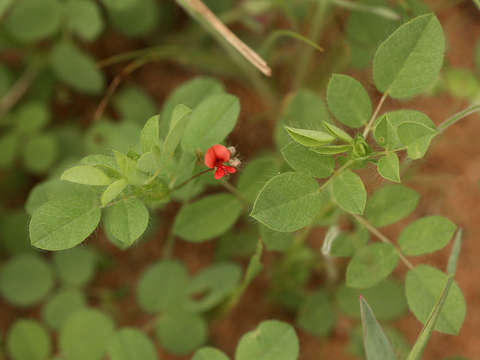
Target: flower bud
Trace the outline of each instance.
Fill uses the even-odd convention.
[[[236,148],[233,146],[228,147],[227,149],[230,153],[231,156],[234,156],[236,153]]]

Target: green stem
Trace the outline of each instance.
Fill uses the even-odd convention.
[[[328,2],[327,0],[317,0],[318,4],[316,5],[316,9],[310,26],[310,30],[308,38],[314,43],[318,43],[319,38],[324,24],[324,20]],[[304,46],[304,49],[302,53],[299,57],[299,61],[294,81],[294,88],[297,89],[301,87],[308,72],[310,68],[312,62],[315,49],[309,46]]]
[[[167,259],[171,258],[176,237],[175,236],[173,232],[173,226],[172,226],[169,231],[167,238],[164,245],[163,252],[163,259]]]
[[[386,91],[382,96],[378,104],[369,121],[365,127],[363,134],[363,137],[366,139],[377,117],[379,112],[381,109],[385,101],[388,96],[388,91]]]
[[[228,182],[224,180],[222,180],[221,183],[222,186],[238,198],[244,205],[247,209],[250,205],[250,202],[232,185]]]
[[[370,232],[377,237],[383,242],[392,245],[397,253],[399,257],[406,266],[411,270],[415,267],[410,263],[410,262],[403,254],[399,248],[387,237],[383,234],[376,228],[367,221],[367,220],[360,216],[355,214],[350,214],[361,224]]]
[[[459,121],[474,113],[479,112],[480,112],[480,104],[476,104],[469,107],[455,114],[441,123],[437,128],[440,133],[444,132],[447,129]]]
[[[189,183],[190,182],[200,176],[208,172],[212,171],[214,170],[209,168],[194,175],[185,181],[169,190],[171,191],[169,192],[173,192],[178,190]]]

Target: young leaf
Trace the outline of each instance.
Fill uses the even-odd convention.
[[[214,264],[204,269],[193,278],[190,283],[187,291],[191,298],[188,302],[187,309],[193,312],[205,312],[215,307],[228,297],[233,291],[239,283],[241,276],[241,269],[237,264],[225,262]],[[197,294],[201,294],[201,298],[195,299]]]
[[[446,246],[452,237],[458,227],[447,218],[440,216],[429,216],[416,220],[403,229],[398,239],[398,243],[403,253],[408,256],[422,255],[436,251]]]
[[[158,321],[155,333],[161,346],[170,353],[176,355],[185,355],[190,353],[205,343],[207,339],[208,329],[207,324],[204,318],[198,315],[186,312],[173,312],[171,313],[163,314]]]
[[[182,147],[187,151],[193,151],[197,149],[204,151],[214,144],[222,142],[235,126],[240,112],[240,106],[239,101],[235,96],[224,94],[214,95],[206,99],[193,110],[190,121],[187,126],[184,134],[182,138]]]
[[[427,265],[419,265],[407,273],[405,284],[407,301],[410,309],[418,320],[425,324],[428,319],[430,313],[445,286],[448,276],[437,269]],[[458,333],[464,321],[466,313],[466,306],[464,297],[458,285],[454,282],[451,287],[434,329],[440,332],[446,333],[454,335]]]
[[[144,153],[152,151],[153,147],[159,145],[159,120],[160,116],[156,115],[148,119],[143,128],[141,132],[140,139],[141,144],[142,148],[142,152]]]
[[[61,180],[69,181],[75,183],[87,185],[95,185],[102,186],[111,184],[112,180],[101,170],[95,167],[87,165],[80,165],[71,168],[65,171],[61,176]]]
[[[10,35],[21,42],[27,43],[31,43],[39,41],[54,34],[60,27],[62,19],[62,3],[58,0],[26,0],[24,1],[15,1],[13,6],[5,19],[5,28]]]
[[[214,194],[203,198],[195,202],[183,206],[177,214],[173,227],[174,234],[190,242],[202,242],[213,238],[223,234],[234,224],[240,215],[242,210],[242,203],[232,195],[228,194]]]
[[[328,132],[333,136],[344,142],[349,143],[347,144],[353,143],[354,139],[346,132],[340,128],[326,121],[322,123],[324,124],[323,125]]]
[[[372,310],[363,297],[360,297],[360,305],[362,320],[364,347],[367,360],[396,360],[396,356],[388,339],[377,320]]]
[[[447,269],[447,273],[451,275],[455,275],[456,271],[458,258],[460,253],[462,243],[463,231],[460,227],[458,230],[454,240],[454,243],[452,247],[451,253],[449,257]]]
[[[105,206],[112,201],[116,199],[118,195],[120,195],[127,186],[128,185],[125,179],[119,179],[110,184],[101,195],[101,204],[103,207]]]
[[[137,167],[137,162],[126,155],[120,152],[113,150],[114,154],[119,170],[121,174],[127,181],[130,184],[139,186],[144,184],[148,179],[146,175],[141,173]]]
[[[229,358],[221,351],[217,349],[210,347],[204,347],[195,352],[194,356],[193,356],[192,360],[229,360]]]
[[[350,170],[346,170],[341,173],[332,179],[332,190],[333,196],[338,205],[344,210],[350,213],[357,214],[362,214],[364,210],[367,198],[367,193],[361,178]]]
[[[442,66],[445,47],[445,40],[442,28],[436,17],[432,13],[418,17],[402,25],[379,46],[375,55],[373,65],[373,76],[376,87],[382,93],[388,92],[391,97],[399,99],[408,98],[423,92],[433,85]]]
[[[371,100],[361,83],[349,76],[338,74],[333,74],[329,82],[327,90],[327,103],[330,110],[338,121],[352,128],[358,128],[367,123],[371,116],[372,112]]]
[[[392,273],[398,263],[399,257],[393,245],[384,243],[373,243],[375,244],[365,246],[357,251],[351,260],[347,268],[346,279],[346,284],[351,287],[356,288],[368,288],[375,285]]]
[[[108,342],[114,332],[114,324],[110,317],[95,309],[85,308],[77,311],[70,316],[66,321],[59,334],[58,342],[59,350],[64,357],[69,360],[83,360],[87,359],[98,360],[102,359],[106,353]]]
[[[441,311],[444,305],[450,289],[454,279],[452,274],[447,279],[445,286],[441,294],[424,325],[413,347],[406,360],[421,360],[422,354],[424,350],[435,327],[435,325],[439,317]]]
[[[185,305],[187,298],[187,290],[189,282],[189,277],[188,272],[182,263],[175,261],[167,260],[152,264],[143,272],[137,284],[136,293],[137,301],[141,309],[149,313],[170,312],[171,310]]]
[[[12,258],[7,262],[3,266],[0,273],[0,292],[3,298],[10,303],[21,307],[32,306],[44,299],[54,286],[54,279],[53,272],[50,265],[42,258],[37,255],[29,254],[23,254]]]
[[[235,354],[235,360],[294,360],[298,359],[299,353],[299,343],[294,328],[289,324],[274,320],[270,320],[263,322],[254,330],[243,335],[238,344]]]
[[[114,236],[114,237],[127,246],[132,245],[145,231],[148,225],[149,219],[149,214],[148,210],[142,201],[136,198],[131,198],[127,199],[123,199],[112,205],[106,208],[103,223],[106,228],[106,231]]]
[[[379,174],[384,178],[391,181],[396,182],[401,182],[400,177],[399,164],[399,160],[397,154],[393,152],[390,152],[383,156],[378,160],[377,169]]]
[[[107,352],[110,360],[135,360],[139,359],[146,360],[158,360],[157,351],[151,340],[142,332],[134,328],[127,328],[122,329],[113,335],[109,341]]]
[[[68,250],[56,252],[53,257],[53,261],[57,274],[61,281],[66,286],[80,287],[87,285],[92,279],[95,273],[97,262],[97,256],[90,248],[79,246]]]
[[[95,198],[87,198],[72,196],[50,201],[36,209],[32,216],[29,229],[31,244],[38,248],[46,250],[64,250],[75,246],[85,240],[95,229],[100,221],[101,211]]]
[[[8,331],[6,342],[6,349],[12,360],[43,360],[50,357],[52,348],[50,336],[41,324],[34,320],[24,319],[19,319],[13,324]]]
[[[423,157],[428,149],[431,141],[438,133],[436,129],[421,124],[410,122],[406,122],[399,125],[397,131],[398,136],[400,141],[403,145],[407,147],[407,151],[408,155],[411,159],[419,159]]]
[[[87,301],[86,296],[82,291],[75,289],[64,289],[66,290],[61,290],[52,297],[42,308],[42,317],[44,322],[53,330],[59,330],[63,325],[70,315],[82,308],[87,307]]]
[[[416,207],[419,201],[419,194],[415,191],[402,185],[397,185],[391,184],[383,187],[378,190],[370,197],[365,210],[365,216],[372,225],[378,227],[382,227],[398,221],[409,215]]]
[[[291,142],[281,149],[281,153],[289,165],[296,171],[303,172],[317,178],[328,178],[333,172],[335,165],[335,161],[333,157],[320,155],[314,151],[295,142]]]
[[[323,290],[318,290],[308,296],[305,301],[301,304],[297,314],[296,321],[299,327],[300,327],[307,332],[316,336],[327,336],[335,323],[335,315],[327,295]]]
[[[349,145],[324,145],[326,146],[313,147],[312,150],[313,151],[319,154],[324,155],[333,155],[343,153],[351,150],[353,146]]]
[[[314,147],[324,145],[330,143],[335,140],[335,137],[325,132],[317,130],[301,129],[285,126],[285,128],[292,139],[296,142],[304,146],[310,147]]]
[[[69,43],[59,42],[53,49],[50,55],[50,64],[55,75],[62,81],[71,86],[78,91],[94,95],[100,93],[103,89],[105,85],[105,80],[102,72],[97,67],[94,60],[80,49]]]
[[[309,176],[301,173],[289,172],[276,176],[267,182],[259,194],[255,202],[250,216],[267,226],[273,230],[284,232],[291,232],[302,228],[312,223],[315,217],[321,209],[324,201],[317,182]]]

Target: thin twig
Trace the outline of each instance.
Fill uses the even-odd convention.
[[[271,69],[265,61],[253,50],[235,35],[201,0],[178,0],[176,1],[188,11],[190,10],[211,25],[214,30],[219,34],[244,57],[253,65],[266,76],[271,76]]]
[[[365,128],[363,133],[363,137],[366,138],[367,138],[368,135],[382,106],[388,96],[388,91],[386,91],[382,96],[375,110]]]
[[[437,128],[440,133],[444,132],[447,129],[459,121],[474,113],[479,112],[480,112],[480,104],[476,104],[469,107],[453,115],[441,123]]]
[[[350,214],[361,224],[370,232],[377,237],[383,242],[392,245],[396,251],[399,257],[406,266],[411,270],[415,267],[411,264],[411,263],[403,254],[399,248],[387,237],[383,234],[376,228],[367,221],[367,220],[360,216],[355,214]]]
[[[172,193],[177,190],[189,183],[189,182],[202,175],[208,172],[212,171],[214,170],[209,168],[194,175],[190,178],[178,185],[174,187],[170,190]]]
[[[111,98],[114,94],[116,90],[125,77],[129,75],[149,61],[149,57],[145,57],[132,62],[128,65],[113,79],[108,88],[104,96],[98,106],[95,112],[94,117],[94,121],[98,120],[102,117],[109,102]]]
[[[232,185],[228,182],[224,180],[220,181],[221,185],[235,196],[242,202],[243,202],[246,208],[248,208],[250,204],[248,200]]]

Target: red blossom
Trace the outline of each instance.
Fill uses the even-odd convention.
[[[204,162],[207,167],[212,169],[216,169],[214,176],[215,179],[219,179],[228,174],[232,174],[237,171],[235,167],[229,166],[223,164],[230,160],[231,154],[229,150],[223,145],[216,144],[209,148],[205,154]]]

